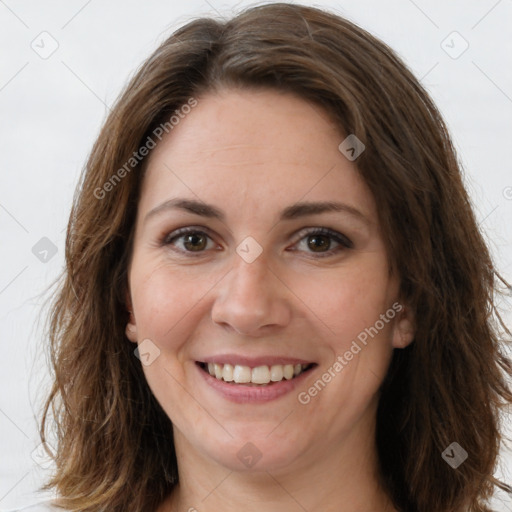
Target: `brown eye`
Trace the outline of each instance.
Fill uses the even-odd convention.
[[[300,248],[301,245],[306,247],[306,253],[313,253],[317,254],[319,258],[326,257],[339,253],[347,249],[353,248],[353,244],[347,237],[342,234],[327,228],[318,228],[301,233],[302,237],[297,244]],[[331,248],[334,242],[335,248]]]
[[[308,239],[308,247],[312,249],[315,252],[323,252],[324,249],[329,249],[331,244],[330,236],[322,235],[314,234],[316,235],[311,235],[307,237]]]
[[[197,229],[185,228],[176,231],[165,237],[161,244],[165,246],[174,246],[178,252],[187,253],[201,253],[208,249],[208,242],[212,238],[204,232]]]
[[[207,244],[207,238],[204,234],[198,233],[190,233],[192,234],[183,235],[183,244],[188,250],[195,251],[199,251],[205,248]]]

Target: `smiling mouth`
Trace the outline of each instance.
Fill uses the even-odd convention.
[[[249,386],[268,386],[284,380],[291,380],[312,369],[317,363],[301,364],[265,365],[254,367],[239,365],[223,364],[200,362],[195,362],[202,370],[218,380],[233,384],[239,384]]]

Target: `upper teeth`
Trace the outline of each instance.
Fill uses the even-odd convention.
[[[284,379],[289,380],[298,375],[310,365],[295,364],[277,365],[270,366],[265,365],[252,368],[248,366],[226,364],[208,363],[208,372],[219,380],[223,380],[227,382],[244,383],[267,384],[271,381],[276,382],[280,381]]]

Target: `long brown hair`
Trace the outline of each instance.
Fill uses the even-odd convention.
[[[50,418],[56,441],[56,472],[44,489],[55,488],[61,497],[57,504],[73,511],[153,511],[171,491],[178,478],[171,423],[149,389],[140,365],[125,335],[127,270],[139,192],[146,160],[125,165],[169,117],[192,99],[220,87],[267,88],[297,94],[327,110],[345,134],[355,134],[367,147],[357,161],[358,170],[374,196],[390,260],[400,279],[401,295],[414,312],[416,327],[415,341],[406,349],[396,350],[382,388],[377,417],[377,442],[382,480],[397,509],[408,512],[484,512],[496,486],[512,491],[493,477],[501,444],[500,412],[512,399],[506,377],[512,375],[512,363],[503,353],[502,335],[512,335],[500,318],[496,303],[501,277],[497,273],[463,185],[459,163],[444,122],[425,90],[390,48],[353,23],[321,9],[280,3],[251,7],[227,22],[206,18],[191,21],[168,38],[141,67],[117,101],[90,154],[74,200],[66,237],[66,267],[49,318],[50,353],[54,376],[53,386],[44,408],[40,431],[43,442]],[[469,455],[456,470],[444,461],[441,453],[455,440]]]

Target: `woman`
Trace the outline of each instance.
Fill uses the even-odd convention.
[[[67,234],[66,271],[51,317],[50,334],[55,380],[40,427],[43,442],[50,412],[55,418],[56,473],[45,489],[55,488],[61,497],[56,504],[69,510],[98,511],[266,510],[430,512],[490,511],[485,503],[496,486],[512,491],[492,477],[500,447],[499,413],[512,399],[506,376],[512,374],[511,363],[500,350],[494,294],[499,291],[496,272],[475,220],[450,138],[438,111],[415,78],[387,46],[348,21],[318,9],[290,4],[272,4],[249,9],[225,23],[201,18],[178,30],[146,61],[117,102],[92,151],[74,203]]]

